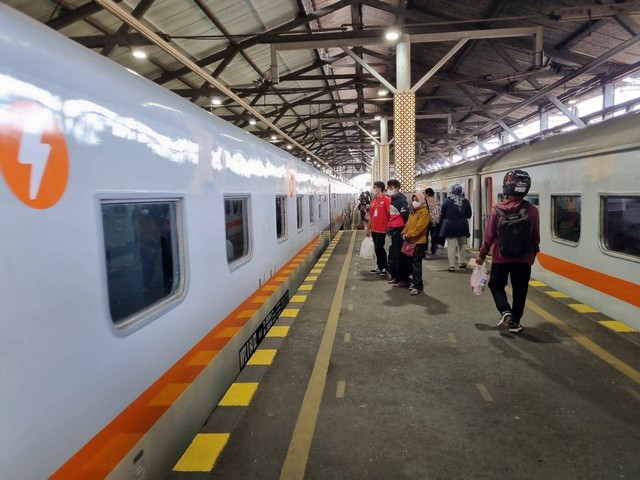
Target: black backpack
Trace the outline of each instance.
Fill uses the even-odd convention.
[[[494,208],[498,214],[497,229],[499,247],[503,257],[519,257],[531,251],[531,223],[526,212],[529,202],[523,200],[520,210],[514,213],[507,213],[494,206]]]

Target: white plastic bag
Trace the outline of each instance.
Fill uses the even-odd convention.
[[[375,258],[375,249],[373,241],[371,237],[365,237],[361,245],[360,250],[360,257],[370,260]]]
[[[484,290],[488,277],[485,264],[480,265],[477,265],[472,274],[470,281],[473,293],[476,295],[480,295]]]

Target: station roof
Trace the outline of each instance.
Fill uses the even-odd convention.
[[[572,99],[599,95],[604,85],[635,74],[640,66],[640,1],[578,1],[438,0],[190,0],[2,0],[9,5],[103,55],[267,141],[273,141],[309,162],[321,162],[348,176],[367,171],[374,153],[368,133],[379,130],[376,115],[384,115],[393,123],[393,94],[378,95],[384,80],[396,86],[395,44],[383,39],[387,28],[396,27],[411,39],[411,82],[413,86],[429,72],[433,74],[416,92],[416,158],[417,174],[481,139],[513,129],[547,109],[556,109],[567,115],[567,121],[580,125],[569,104]],[[139,28],[140,24],[163,42],[161,47]],[[143,50],[148,56],[141,60],[132,55],[134,50]],[[204,71],[205,77],[187,66],[190,62]],[[222,104],[212,105],[214,97]]]

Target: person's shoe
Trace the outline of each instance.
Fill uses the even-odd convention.
[[[392,278],[387,282],[390,284],[394,284],[398,283],[398,280],[393,278]]]
[[[388,273],[387,269],[383,269],[379,271],[379,274],[383,276],[388,275]]]
[[[415,288],[411,288],[409,292],[409,294],[413,296],[417,295],[421,293],[421,290],[419,290]]]
[[[455,272],[455,267],[449,267],[448,270],[450,272]]]
[[[399,282],[395,283],[394,287],[405,288],[410,286],[411,285],[407,282],[401,281],[397,281]]]
[[[498,327],[505,327],[509,324],[511,324],[512,317],[512,313],[510,311],[506,311],[501,314],[500,320],[498,324]]]
[[[459,263],[459,268],[466,268],[466,263]]]
[[[369,273],[374,274],[381,274],[383,271],[378,268],[376,268],[371,270],[370,269]],[[385,273],[387,271],[385,270],[384,270]]]
[[[510,323],[509,326],[509,332],[514,333],[518,333],[522,331],[523,329],[523,327],[518,323]]]

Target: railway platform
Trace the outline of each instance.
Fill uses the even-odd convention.
[[[257,350],[176,466],[170,478],[174,480],[229,479],[550,479],[640,478],[640,344],[635,333],[614,332],[612,319],[603,319],[566,296],[532,279],[521,334],[497,329],[498,316],[489,291],[475,297],[469,285],[471,268],[448,272],[446,250],[423,260],[424,294],[410,296],[407,289],[390,286],[384,277],[368,273],[376,264],[357,256],[364,232],[344,231],[333,240]]]

